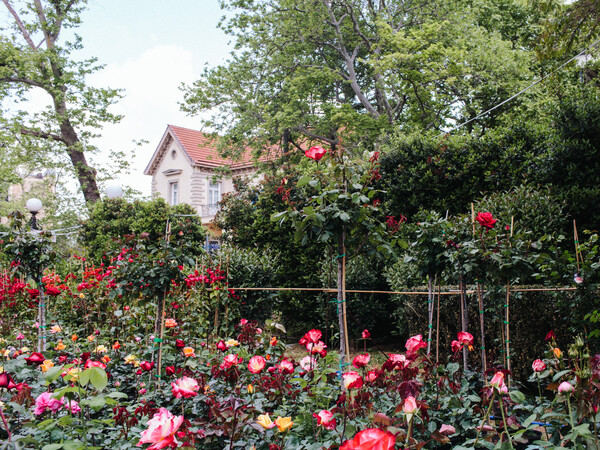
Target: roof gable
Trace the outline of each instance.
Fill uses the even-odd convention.
[[[172,125],[168,125],[166,130],[157,148],[144,172],[147,175],[154,175],[168,148],[174,140],[185,153],[189,161],[193,166],[211,169],[228,165],[234,170],[248,168],[254,165],[250,150],[246,151],[239,160],[227,159],[223,158],[217,150],[218,138],[213,137],[200,131]]]

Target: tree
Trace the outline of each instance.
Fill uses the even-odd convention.
[[[76,34],[73,41],[60,45],[60,39],[65,29],[76,27],[80,22],[80,15],[86,0],[36,0],[25,2],[19,10],[10,0],[2,0],[13,21],[11,34],[4,30],[4,35],[0,37],[0,95],[5,100],[12,100],[10,108],[4,101],[1,120],[4,140],[13,138],[13,143],[25,148],[32,148],[68,161],[77,178],[86,202],[96,202],[100,197],[96,181],[96,171],[88,164],[85,153],[94,149],[89,142],[94,135],[92,130],[100,128],[103,123],[116,123],[121,119],[107,110],[119,96],[118,90],[87,87],[85,77],[99,69],[95,59],[77,61],[72,58],[71,51],[81,49],[81,40]],[[14,105],[26,101],[33,90],[44,91],[50,97],[50,105],[42,111],[19,109],[13,110]]]
[[[279,142],[286,153],[295,147],[300,148],[309,140],[317,140],[330,146],[340,146],[339,130],[344,129],[345,149],[352,149],[353,143],[362,142],[372,147],[381,133],[401,124],[406,127],[442,129],[454,120],[471,117],[477,112],[504,99],[530,77],[530,55],[525,51],[519,35],[507,37],[492,29],[497,25],[489,20],[484,24],[478,23],[485,14],[470,11],[474,4],[502,11],[492,0],[439,0],[435,1],[407,0],[392,2],[357,0],[332,1],[328,0],[230,0],[222,3],[234,13],[220,26],[235,38],[236,48],[227,64],[207,70],[199,80],[185,89],[185,110],[191,113],[212,109],[218,113],[206,123],[225,136],[221,143],[225,149],[240,150],[250,144],[260,150]],[[511,26],[501,29],[507,34],[524,28],[524,14],[511,14]],[[496,117],[492,115],[479,121],[482,126],[492,125]],[[520,2],[505,0],[516,9]]]

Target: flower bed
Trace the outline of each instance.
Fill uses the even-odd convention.
[[[106,327],[81,338],[67,323],[53,325],[48,340],[48,350],[39,353],[28,349],[35,342],[21,326],[2,342],[4,360],[0,383],[3,441],[32,448],[56,449],[99,448],[198,448],[313,449],[472,448],[510,447],[522,443],[548,448],[596,444],[595,426],[599,399],[597,387],[600,357],[591,357],[580,339],[568,351],[570,359],[557,347],[553,336],[549,336],[547,358],[533,362],[532,382],[540,383],[538,396],[525,397],[505,370],[491,370],[483,379],[471,371],[464,372],[457,361],[463,350],[473,345],[473,336],[461,332],[448,352],[453,354],[448,365],[436,365],[425,353],[426,345],[419,334],[407,340],[405,352],[387,355],[384,364],[374,365],[368,352],[355,356],[348,367],[326,349],[320,330],[311,330],[299,341],[306,353],[298,361],[286,354],[279,324],[262,325],[242,319],[234,326],[234,334],[221,339],[201,337],[179,317],[167,317],[161,368],[151,359],[157,352],[155,337],[120,332],[118,341],[114,339],[115,330]],[[132,307],[112,312],[125,320],[139,320],[145,309]]]

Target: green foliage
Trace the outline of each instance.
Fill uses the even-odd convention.
[[[156,243],[164,239],[167,229],[167,222],[170,226],[170,241],[176,245],[185,245],[188,256],[192,258],[202,253],[206,234],[200,219],[193,208],[186,204],[170,206],[161,197],[150,201],[137,200],[130,202],[123,199],[107,199],[94,205],[90,211],[89,219],[84,222],[80,238],[91,258],[98,262],[104,262],[117,255],[130,239],[143,237],[148,243]]]
[[[61,42],[63,29],[78,27],[80,16],[86,2],[82,0],[35,1],[20,1],[20,7],[5,3],[7,16],[12,17],[0,41],[0,96],[3,100],[2,123],[3,137],[29,154],[35,151],[46,156],[44,167],[54,166],[64,168],[78,180],[82,194],[87,202],[95,202],[100,198],[96,182],[96,173],[87,162],[85,154],[94,150],[90,140],[97,136],[94,131],[101,129],[104,123],[117,123],[121,117],[110,112],[109,107],[121,96],[117,90],[92,87],[86,83],[86,77],[100,69],[94,58],[84,61],[77,61],[72,54],[81,48],[81,39],[76,35],[69,41]],[[30,100],[29,94],[34,91],[43,92],[49,96],[48,104],[34,111],[18,104]]]
[[[36,282],[40,282],[43,271],[53,263],[57,256],[51,241],[51,235],[47,232],[32,230],[29,225],[25,222],[25,218],[20,212],[15,212],[11,217],[10,229],[3,241],[3,252],[5,256],[10,262],[12,272],[16,275],[25,278],[33,278]]]
[[[223,8],[232,12],[219,25],[232,37],[235,47],[227,64],[205,71],[201,78],[186,89],[184,110],[193,113],[210,110],[216,112],[205,124],[223,134],[222,149],[234,155],[250,145],[259,152],[278,143],[286,154],[314,140],[340,146],[339,128],[345,127],[344,146],[351,150],[359,143],[372,150],[380,137],[396,127],[441,130],[455,120],[469,118],[505,99],[531,79],[532,55],[524,48],[535,33],[535,20],[531,21],[530,7],[517,0],[413,1],[366,3],[360,0],[327,1],[296,0],[222,1]],[[499,110],[477,121],[477,128],[484,130],[498,122]]]

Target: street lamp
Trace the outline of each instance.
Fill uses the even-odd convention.
[[[123,195],[123,190],[121,186],[119,185],[111,185],[107,187],[105,192],[108,199],[112,199],[121,198]]]
[[[37,213],[41,210],[42,206],[42,201],[37,198],[30,198],[26,203],[26,207],[31,214],[30,227],[34,230],[39,230],[37,223],[36,217]]]

